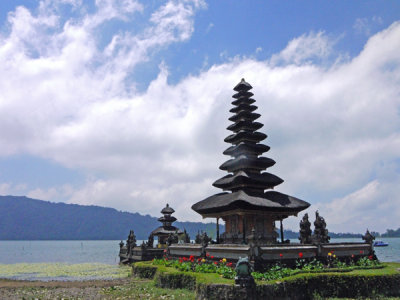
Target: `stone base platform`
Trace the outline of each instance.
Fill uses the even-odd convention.
[[[175,244],[168,247],[168,256],[176,258],[193,256],[197,258],[206,256],[210,259],[219,260],[224,258],[231,262],[235,262],[241,257],[249,257],[255,264],[257,269],[280,262],[290,265],[299,259],[311,260],[315,258],[320,260],[325,261],[331,256],[341,260],[358,259],[362,257],[373,255],[373,250],[370,244],[366,243],[329,243],[325,244],[314,245],[294,244],[279,244],[273,245],[255,246],[235,244],[211,244],[205,247],[199,244]]]
[[[120,251],[119,255],[120,259],[120,263],[126,264],[138,261],[149,261],[155,258],[162,258],[165,253],[164,252],[165,249],[161,248],[152,248],[134,247],[131,251],[130,255],[127,254],[127,250],[124,246]]]

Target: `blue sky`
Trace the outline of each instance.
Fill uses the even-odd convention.
[[[222,139],[229,134],[227,130],[232,88],[243,77],[253,85],[258,107],[271,151],[265,154],[278,162],[270,171],[285,180],[278,190],[308,201],[312,204],[310,212],[319,209],[332,231],[365,231],[366,227],[379,231],[399,227],[400,139],[399,124],[400,84],[400,2],[394,1],[208,1],[197,0],[143,1],[128,0],[113,1],[46,0],[42,1],[1,1],[0,6],[0,126],[0,194],[24,195],[48,201],[99,205],[156,216],[167,201],[173,206],[179,220],[200,220],[199,216],[188,208],[194,203],[218,191],[211,183],[224,175],[218,168],[227,158],[221,154],[227,146]],[[292,218],[285,223],[290,228],[297,229],[298,219]],[[377,221],[376,215],[387,217]]]

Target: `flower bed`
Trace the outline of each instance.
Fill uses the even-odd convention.
[[[327,264],[323,264],[322,262],[316,259],[310,260],[303,259],[302,253],[299,253],[299,258],[296,262],[296,268],[290,268],[279,262],[270,268],[265,272],[252,272],[254,279],[266,281],[279,279],[302,273],[325,272],[349,272],[356,269],[380,268],[381,266],[379,260],[374,260],[372,256],[366,257],[356,260],[357,259],[352,259],[347,263],[338,259],[335,254],[329,252],[327,260]],[[183,272],[208,273],[215,273],[221,275],[222,278],[233,279],[236,274],[233,263],[228,261],[224,258],[218,261],[214,260],[214,257],[207,254],[205,258],[195,258],[194,256],[186,257],[181,257],[178,259],[170,259],[166,257],[159,259],[152,259],[152,265],[160,265],[168,267],[172,267]]]
[[[208,273],[215,273],[220,274],[223,278],[232,279],[234,278],[236,274],[233,267],[234,267],[232,262],[228,262],[225,258],[218,261],[213,261],[214,257],[207,255],[206,258],[199,258],[195,259],[194,256],[190,256],[189,258],[185,257],[173,260],[167,258],[159,259],[155,259],[151,261],[155,265],[161,265],[169,267],[173,267],[181,271],[185,272]]]

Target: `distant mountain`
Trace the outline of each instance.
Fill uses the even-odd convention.
[[[119,240],[128,238],[129,230],[133,229],[138,239],[146,239],[151,231],[161,225],[157,218],[137,213],[122,212],[115,209],[96,206],[88,206],[72,204],[58,203],[32,199],[22,196],[0,196],[0,240]],[[177,222],[173,224],[182,229],[186,229],[193,240],[198,231],[205,231],[211,236],[215,238],[216,227],[215,223],[187,222]],[[329,232],[329,236],[336,238],[362,237],[360,233],[337,233]],[[389,229],[380,237],[400,237],[400,228],[396,230]],[[284,230],[284,239],[297,239],[300,233],[289,230]],[[220,224],[220,233],[224,232],[224,226]],[[374,236],[379,237],[379,232],[373,232]]]
[[[88,206],[72,204],[58,203],[54,203],[46,201],[31,199],[24,196],[0,196],[0,240],[117,240],[126,239],[131,229],[135,232],[137,239],[146,239],[152,230],[161,225],[157,218],[137,213],[122,212],[115,209],[96,206]],[[182,229],[185,228],[193,240],[199,229],[205,231],[209,234],[215,234],[216,228],[215,223],[206,224],[199,222],[176,222],[173,224]],[[220,226],[221,233],[224,231],[224,227]]]

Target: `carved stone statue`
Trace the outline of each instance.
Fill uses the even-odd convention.
[[[373,241],[374,239],[375,241],[375,237],[370,233],[368,229],[367,228],[366,234],[363,236],[362,237],[363,240],[367,243],[372,245]]]
[[[300,235],[299,239],[302,245],[303,244],[310,244],[312,243],[311,236],[312,232],[311,227],[311,223],[310,223],[308,218],[308,214],[306,213],[300,222]]]
[[[195,243],[197,244],[201,244],[201,240],[202,240],[200,232],[198,230],[198,233],[195,238]]]
[[[121,240],[120,244],[119,242],[120,249],[122,249],[124,245],[124,242]]]
[[[136,245],[136,237],[133,230],[130,230],[130,232],[126,243],[127,249],[127,254],[128,256],[131,255],[132,248],[133,249]]]
[[[183,242],[186,243],[190,243],[190,237],[186,230],[187,229],[184,229],[183,236]]]
[[[324,218],[319,215],[318,211],[316,211],[316,219],[314,222],[314,227],[315,225],[314,232],[314,233],[312,237],[312,242],[317,244],[324,243],[329,243],[330,238],[328,235],[328,231],[326,228],[326,223],[324,219]]]
[[[147,247],[149,248],[153,248],[154,240],[154,235],[152,234],[150,234],[148,238],[148,240],[146,244]]]
[[[245,287],[247,288],[255,286],[254,278],[251,276],[252,269],[251,265],[250,265],[248,257],[244,257],[246,258],[239,258],[235,268],[236,274],[235,280],[235,284],[241,285],[239,286],[241,287]]]
[[[169,234],[169,235],[166,242],[169,247],[170,245],[178,243],[178,233],[176,232],[174,233]]]
[[[211,241],[212,240],[210,236],[209,238],[206,232],[203,232],[201,236],[201,240],[200,244],[201,243],[203,247],[207,247],[207,246]]]

